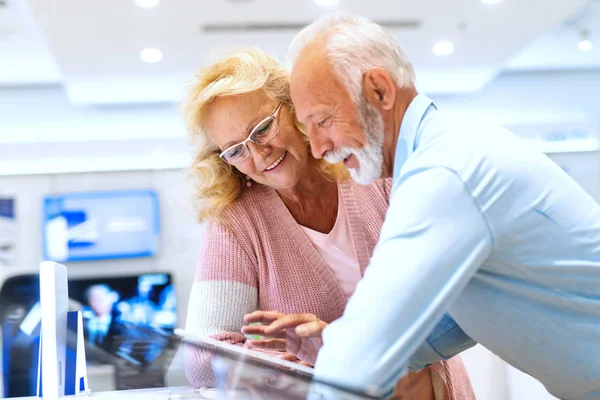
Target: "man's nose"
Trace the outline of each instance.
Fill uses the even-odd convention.
[[[309,136],[312,153],[315,158],[319,159],[323,158],[325,154],[333,148],[332,142],[326,137],[320,131],[314,124],[311,124],[309,130]]]

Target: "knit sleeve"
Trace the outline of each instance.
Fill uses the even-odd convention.
[[[190,296],[185,331],[201,336],[205,336],[239,346],[246,347],[246,337],[240,332],[244,324],[243,316],[258,309],[258,291],[257,262],[251,250],[244,247],[235,234],[244,234],[240,229],[235,229],[235,233],[227,227],[215,222],[210,222],[203,241],[200,258]],[[185,356],[185,374],[189,383],[196,387],[211,386],[214,378],[212,373],[210,352],[186,345]],[[300,362],[296,357],[283,352],[251,349],[291,361]]]
[[[200,258],[190,296],[185,331],[201,336],[207,336],[233,344],[243,346],[246,338],[241,332],[244,315],[257,309],[258,297],[256,270],[256,263],[228,228],[216,222],[210,222],[203,241]],[[210,366],[210,358],[205,352],[189,350],[186,359],[186,374],[191,383],[198,386],[212,382],[212,374]]]
[[[198,335],[210,336],[233,343],[243,341],[243,336],[240,332],[245,314],[256,310],[258,302],[256,267],[257,261],[253,260],[228,228],[215,222],[209,224],[203,241],[200,259],[197,268],[189,302],[186,326],[186,330]],[[236,335],[227,335],[227,333],[236,333]]]

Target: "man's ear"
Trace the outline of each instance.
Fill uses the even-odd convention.
[[[392,108],[395,102],[397,93],[397,88],[395,83],[389,73],[382,68],[377,67],[369,70],[363,75],[363,94],[370,103],[384,110],[388,110]]]

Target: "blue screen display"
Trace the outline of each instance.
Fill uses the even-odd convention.
[[[133,190],[128,191],[73,193],[45,197],[43,203],[43,246],[45,259],[60,262],[152,256],[157,252],[159,233],[159,207],[156,193],[151,190]]]

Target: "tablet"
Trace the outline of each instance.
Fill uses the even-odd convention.
[[[275,399],[296,400],[333,398],[344,400],[355,400],[378,399],[383,397],[378,393],[368,394],[313,379],[313,369],[296,363],[284,360],[259,352],[204,336],[197,335],[180,329],[175,329],[174,333],[181,343],[200,348],[213,353],[217,362],[213,367],[223,371],[228,371],[226,380],[228,381],[225,387],[231,387],[233,392],[227,389],[227,398],[246,399]],[[215,376],[216,381],[221,379]]]
[[[176,328],[173,333],[183,339],[182,341],[192,344],[198,345],[202,347],[215,348],[220,352],[238,359],[246,358],[250,361],[254,360],[274,367],[283,367],[288,370],[294,371],[303,375],[308,379],[312,379],[314,369],[296,363],[281,359],[256,351],[224,342],[208,337],[198,335]]]

